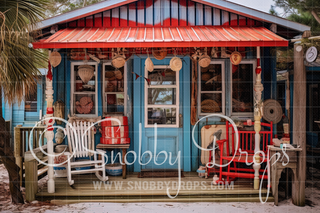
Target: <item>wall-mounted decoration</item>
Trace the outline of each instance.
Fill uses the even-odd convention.
[[[93,101],[90,96],[86,97],[87,96],[80,98],[80,101],[77,101],[76,104],[76,109],[79,114],[90,114],[90,113],[92,110],[94,105]]]
[[[86,52],[82,49],[71,49],[70,55],[70,59],[73,60],[88,60],[90,59],[89,55],[86,55]]]
[[[90,58],[98,63],[100,63],[100,59],[95,56],[96,55],[90,54],[89,55]]]
[[[206,113],[211,113],[220,112],[220,107],[218,103],[215,100],[207,99],[201,102],[201,112]]]
[[[154,65],[151,59],[150,58],[149,56],[145,61],[145,66],[148,72],[149,70],[150,72],[154,70]]]
[[[231,55],[226,53],[226,48],[225,47],[221,47],[221,58],[229,58],[230,56]]]
[[[217,51],[218,53],[218,47],[212,47],[211,52],[211,57],[214,58],[218,58]]]
[[[178,72],[179,71],[182,69],[182,61],[181,59],[177,57],[173,57],[170,61],[170,66],[171,70]]]
[[[64,101],[63,103],[60,99],[58,102],[57,100],[54,104],[54,117],[58,117],[64,119],[65,116],[64,112],[65,114],[65,106]],[[56,123],[60,125],[62,124],[62,121],[58,120],[56,120]]]
[[[62,129],[58,129],[55,135],[55,141],[57,144],[61,144],[63,141],[64,137],[64,133]]]
[[[158,60],[163,60],[167,55],[167,48],[156,48],[152,50],[152,53],[155,59],[156,58]]]
[[[141,77],[143,76],[141,76],[134,72],[131,73],[135,74],[135,80],[136,80],[140,77]],[[150,85],[151,80],[147,78],[143,77],[143,78],[147,81],[148,85]]]
[[[94,76],[94,68],[92,66],[88,65],[80,65],[78,68],[78,73],[82,81],[86,84],[87,84],[90,79]]]
[[[124,66],[126,61],[125,59],[126,57],[124,53],[125,49],[117,48],[117,52],[116,54],[112,48],[112,61],[111,65],[116,68],[118,69]]]
[[[306,52],[306,57],[305,55],[307,62],[311,63],[311,62],[315,61],[318,55],[318,52],[316,47],[313,46],[309,48],[308,49]]]
[[[203,55],[199,58],[199,62],[198,62],[200,66],[201,67],[205,68],[209,66],[211,61],[210,55],[209,57],[205,51],[205,54]]]
[[[239,65],[242,59],[242,56],[239,52],[235,51],[230,55],[230,60],[233,65]]]
[[[49,60],[51,64],[53,67],[57,67],[61,62],[61,56],[59,52],[55,51],[51,53],[49,57]]]
[[[281,121],[283,113],[282,110],[282,108],[278,101],[277,101],[273,99],[268,99],[263,102],[263,118],[269,122],[274,122],[272,123],[276,124]]]

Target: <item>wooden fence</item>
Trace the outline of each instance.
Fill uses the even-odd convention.
[[[21,168],[20,173],[20,185],[23,186],[25,185],[25,171],[27,166],[25,162],[26,162],[25,157],[25,153],[29,151],[31,155],[30,149],[34,150],[33,152],[39,148],[39,145],[44,146],[45,144],[44,135],[40,136],[44,131],[45,127],[23,127],[19,125],[14,128],[14,155],[16,160],[16,164]],[[39,180],[47,174],[47,166],[42,165],[37,162],[37,176]],[[44,157],[41,161],[45,162],[48,160]]]

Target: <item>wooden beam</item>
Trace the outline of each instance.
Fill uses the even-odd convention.
[[[35,200],[35,196],[38,190],[38,173],[37,169],[38,161],[36,160],[32,160],[30,161],[26,161],[25,164],[25,180],[26,196],[26,200],[30,202],[31,201]]]
[[[22,186],[23,178],[23,165],[21,145],[21,129],[20,131],[21,125],[16,125],[18,126],[14,127],[14,155],[17,166],[21,167],[20,168],[19,177],[20,175],[20,186]]]
[[[293,144],[301,145],[302,151],[299,155],[298,166],[297,172],[300,174],[300,179],[293,184],[292,195],[292,199],[294,204],[300,206],[305,206],[305,190],[306,168],[306,73],[304,63],[304,52],[302,46],[298,44],[294,44],[294,74],[293,109]]]
[[[26,152],[24,156],[25,162],[35,160],[35,155],[38,159],[42,160],[44,157],[44,152],[47,152],[47,145],[44,145],[44,146],[33,149],[33,153],[31,153],[31,151]]]

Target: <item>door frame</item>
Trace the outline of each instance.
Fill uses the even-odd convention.
[[[183,115],[182,122],[183,146],[181,152],[183,155],[181,157],[181,161],[183,165],[183,171],[191,171],[191,148],[192,144],[191,137],[190,108],[191,98],[191,92],[190,88],[191,82],[191,73],[190,58],[186,56],[176,56],[183,60],[183,68],[179,72],[183,72],[183,76],[179,73],[180,81],[180,85],[182,89],[179,93],[179,106],[181,106],[180,111]],[[135,79],[135,73],[141,77],[133,81],[133,138],[134,150],[137,155],[137,159],[134,163],[134,172],[141,172],[140,158],[142,154],[139,145],[140,137],[139,130],[140,122],[142,125],[142,131],[144,131],[144,105],[142,108],[141,103],[145,103],[143,102],[145,95],[145,86],[146,80],[144,79],[145,75],[144,63],[148,55],[141,55],[137,56],[135,55],[133,59],[133,79]],[[165,59],[170,59],[175,56],[167,57]]]

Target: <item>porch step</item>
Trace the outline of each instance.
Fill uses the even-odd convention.
[[[177,185],[170,185],[174,182],[177,183],[178,178],[137,178],[137,174],[129,174],[125,180],[120,177],[115,177],[109,176],[110,183],[105,184],[99,181],[94,175],[76,175],[72,178],[75,180],[74,188],[70,187],[65,178],[55,178],[55,193],[48,193],[46,187],[42,188],[36,195],[36,200],[55,200],[52,202],[63,203],[92,202],[260,202],[259,195],[259,189],[254,191],[252,181],[239,179],[232,186],[217,186],[211,185],[212,178],[206,179],[197,177],[197,173],[185,172],[185,178],[181,178],[181,183],[185,187],[180,189],[178,196],[174,199],[170,199],[167,195],[167,187],[169,187],[171,196],[175,196],[177,192]],[[261,195],[263,202],[267,194],[267,188],[261,189]],[[267,202],[273,202],[273,197],[269,197]],[[96,183],[101,183],[100,187],[97,187]],[[167,186],[164,183],[171,183]],[[122,185],[118,186],[120,182]]]
[[[214,198],[207,198],[203,197],[199,198],[191,197],[182,197],[178,196],[178,197],[174,199],[166,198],[134,198],[130,199],[126,198],[116,198],[108,199],[104,198],[92,197],[88,199],[83,198],[79,199],[70,198],[66,199],[55,199],[51,200],[51,203],[55,205],[73,204],[76,203],[95,202],[99,202],[99,203],[103,202],[118,203],[129,203],[150,202],[186,202],[190,203],[201,202],[260,202],[260,201],[259,197],[242,197]],[[273,197],[269,197],[267,202],[274,202],[274,198]],[[263,200],[267,199],[264,197],[262,197],[262,201]]]

